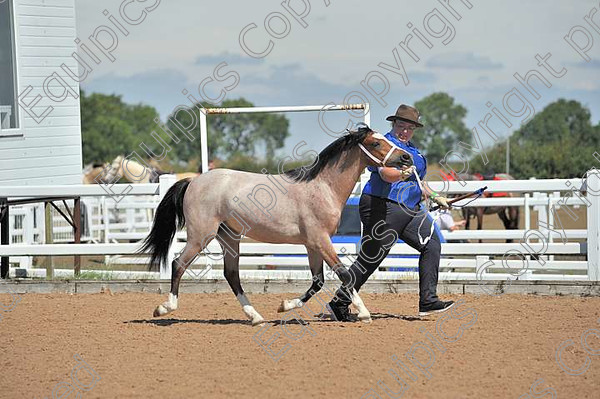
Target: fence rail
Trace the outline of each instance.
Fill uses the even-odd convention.
[[[484,274],[484,278],[495,279],[505,275],[501,269],[518,269],[523,262],[512,258],[501,262],[509,254],[522,253],[530,267],[518,277],[524,279],[562,279],[599,280],[600,183],[599,172],[593,171],[584,179],[567,179],[459,182],[430,182],[430,187],[434,190],[454,194],[472,191],[486,185],[490,192],[514,192],[523,196],[514,198],[481,198],[465,206],[524,206],[526,224],[522,230],[490,230],[443,232],[447,240],[483,239],[488,240],[510,239],[518,241],[512,244],[494,243],[442,243],[441,277],[454,279],[460,276],[471,279],[488,260],[494,264]],[[81,196],[86,209],[84,216],[88,229],[84,237],[85,244],[47,244],[43,243],[44,233],[40,223],[43,217],[34,204],[11,207],[11,245],[0,246],[0,256],[12,256],[22,267],[31,268],[31,256],[88,255],[103,255],[107,265],[146,263],[146,258],[130,258],[139,247],[139,243],[118,241],[137,241],[145,237],[151,225],[154,211],[160,199],[175,181],[173,175],[162,175],[159,184],[78,185],[45,187],[2,187],[1,197],[9,199],[56,196]],[[286,277],[292,271],[301,272],[300,268],[307,269],[306,251],[303,246],[271,244],[242,243],[240,264],[244,267],[253,267],[258,270],[244,270],[245,275],[278,274]],[[555,210],[561,207],[586,207],[587,225],[585,229],[553,229]],[[390,270],[400,267],[416,268],[416,251],[405,244],[396,244],[381,267]],[[342,260],[348,260],[359,251],[356,244],[335,244]],[[529,221],[532,210],[537,211],[538,224],[545,225],[537,234],[526,234],[531,231]],[[186,232],[178,232],[169,258],[183,248]],[[221,261],[199,256],[194,265],[211,264],[220,268]],[[396,275],[389,271],[378,271],[375,278]],[[214,241],[210,246],[211,253],[220,254],[220,249]],[[70,226],[57,227],[54,232],[67,234]],[[161,270],[161,278],[170,277],[169,268]],[[364,176],[353,192],[359,193]],[[119,197],[108,197],[110,191]],[[267,267],[277,270],[260,270]]]

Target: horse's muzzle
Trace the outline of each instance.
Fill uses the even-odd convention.
[[[393,154],[395,155],[389,158],[391,159],[388,161],[386,166],[395,167],[409,167],[413,165],[413,160],[410,154],[406,153],[402,151],[396,151],[397,154]]]

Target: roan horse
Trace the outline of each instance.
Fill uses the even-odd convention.
[[[470,218],[477,217],[477,230],[481,230],[483,226],[483,215],[497,214],[502,221],[505,229],[518,229],[519,219],[519,206],[495,206],[493,207],[463,207],[462,210],[463,217],[466,221],[465,226],[466,231],[470,228]],[[485,175],[477,173],[475,174],[459,174],[459,179],[464,181],[483,180],[515,180],[511,175],[504,173]],[[507,193],[498,193],[484,194],[485,197],[515,197],[515,194],[509,192]],[[458,180],[451,174],[445,174],[446,180]],[[513,242],[509,238],[506,242]]]
[[[306,248],[313,281],[308,291],[297,299],[282,302],[279,311],[287,311],[305,304],[324,285],[323,260],[330,266],[345,286],[350,286],[353,277],[339,260],[330,238],[337,229],[343,208],[358,178],[367,165],[399,167],[412,166],[411,156],[368,127],[364,125],[337,139],[323,150],[311,165],[294,169],[278,175],[260,174],[224,169],[216,169],[192,179],[181,180],[169,189],[157,209],[153,226],[140,251],[151,253],[150,269],[155,271],[166,261],[169,247],[177,229],[187,225],[187,242],[182,254],[172,262],[171,290],[167,301],[158,306],[153,313],[155,317],[164,315],[177,309],[180,281],[187,267],[214,237],[223,249],[224,275],[244,312],[254,326],[264,323],[263,317],[252,307],[241,286],[239,274],[239,249],[242,236],[269,243],[303,244]],[[357,292],[353,291],[352,302],[357,309],[359,319],[367,323],[371,320],[370,314],[362,302]]]

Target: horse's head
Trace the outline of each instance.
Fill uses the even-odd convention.
[[[409,167],[413,165],[413,160],[411,155],[407,152],[398,147],[381,134],[373,130],[364,124],[360,124],[357,134],[364,135],[364,137],[358,145],[361,149],[368,160],[368,164],[374,166],[397,167]]]

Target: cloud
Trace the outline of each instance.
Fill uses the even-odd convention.
[[[593,59],[587,62],[583,61],[576,63],[571,63],[571,66],[582,68],[591,69],[599,69],[600,67],[600,60],[597,60]]]
[[[426,66],[430,67],[439,68],[463,69],[476,70],[481,70],[500,69],[503,65],[500,63],[493,62],[489,57],[477,55],[470,52],[468,53],[451,53],[435,55],[427,61]]]
[[[411,84],[414,83],[433,83],[437,81],[437,78],[435,74],[430,72],[425,72],[417,71],[415,72],[407,71],[407,74]]]
[[[228,63],[229,65],[234,64],[259,64],[264,63],[264,58],[258,59],[253,58],[249,56],[235,53],[223,52],[217,55],[199,55],[194,62],[194,65],[216,65],[224,61]]]

